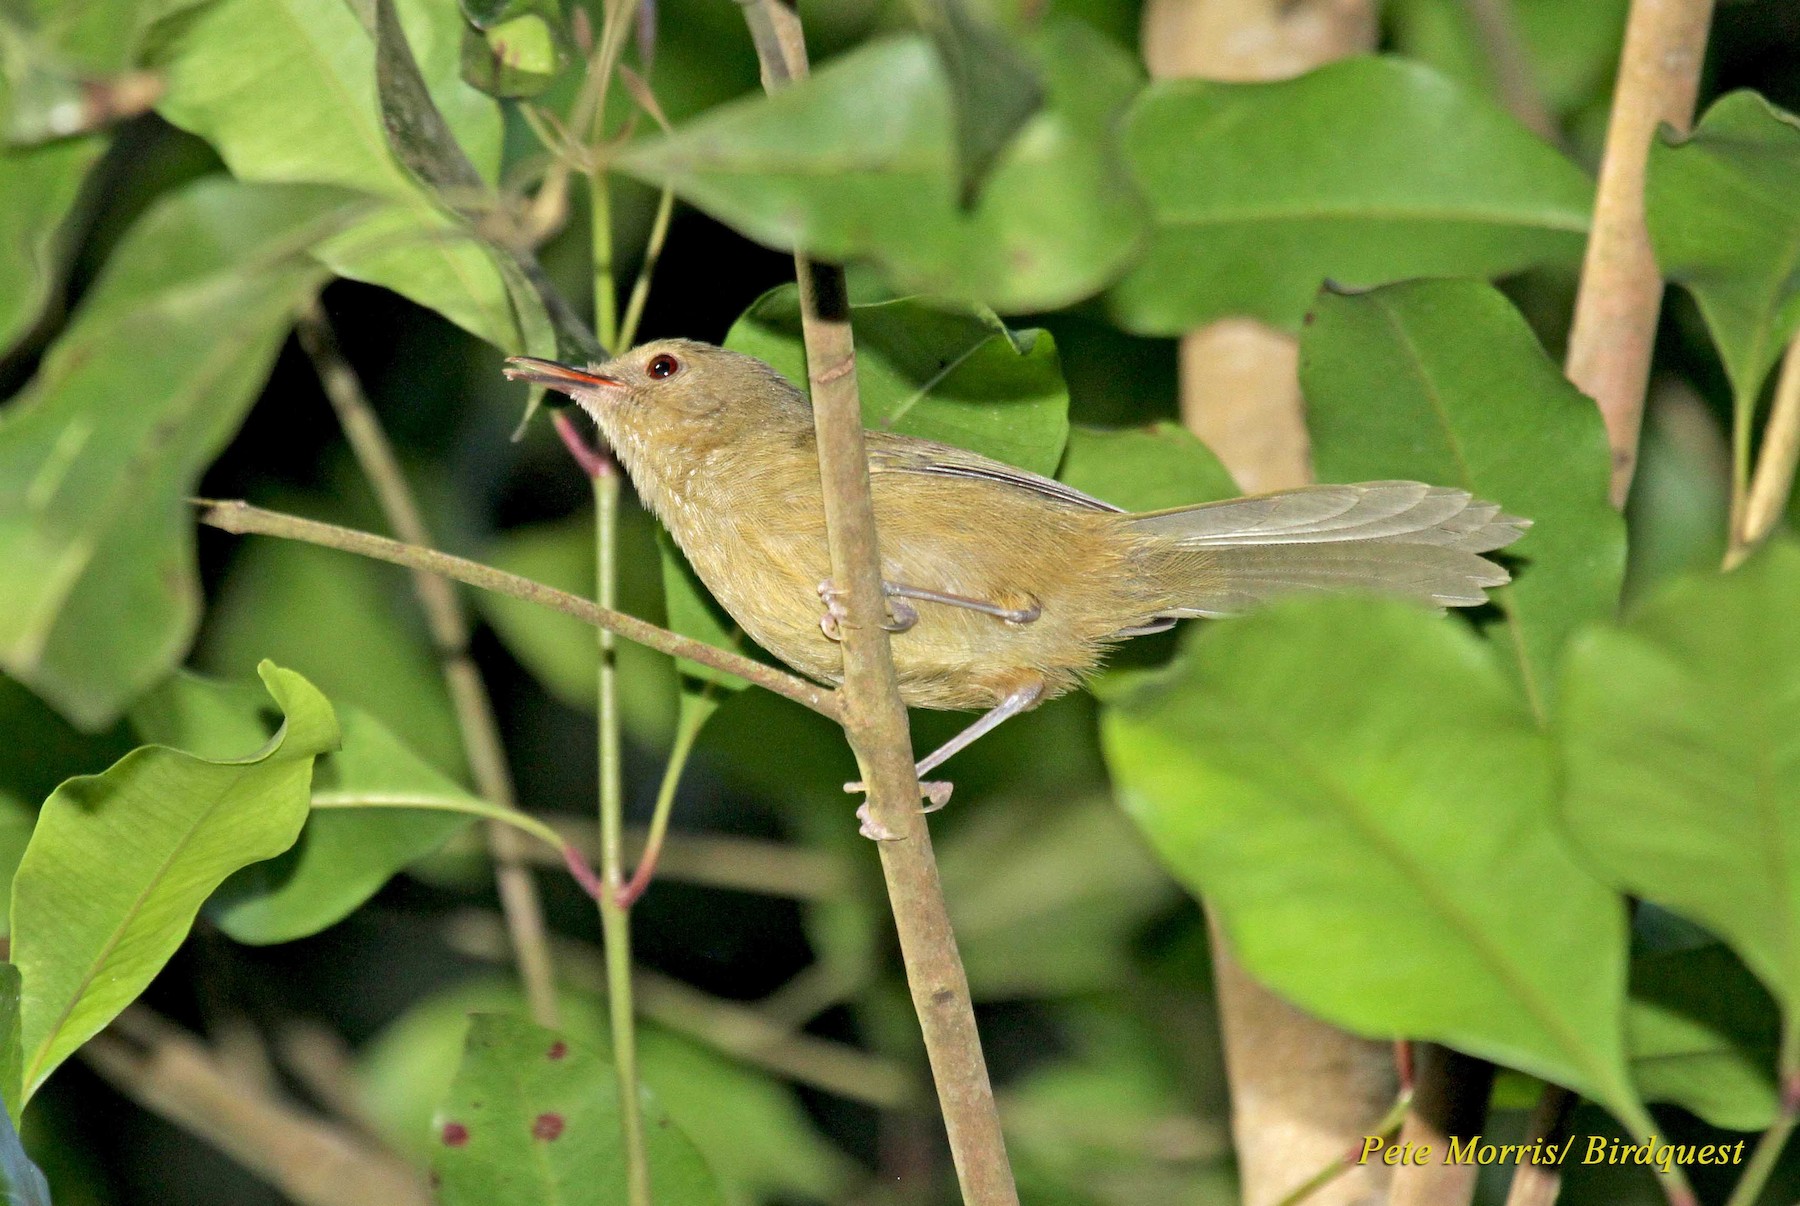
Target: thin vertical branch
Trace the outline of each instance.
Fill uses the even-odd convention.
[[[1595,210],[1576,304],[1566,368],[1569,379],[1597,402],[1607,427],[1612,453],[1612,500],[1622,508],[1634,473],[1652,353],[1663,289],[1645,222],[1644,189],[1650,143],[1663,122],[1684,132],[1691,124],[1714,0],[1632,0],[1599,178]]]
[[[833,577],[848,602],[844,628],[844,729],[869,789],[868,804],[874,824],[890,836],[878,845],[901,951],[965,1204],[969,1206],[1016,1206],[1018,1199],[976,1026],[965,972],[960,961],[920,800],[908,724],[881,618],[885,610],[848,304],[842,270],[796,255],[803,328],[818,443]],[[759,55],[764,83],[772,91],[806,74],[808,62],[797,15],[776,0],[746,0],[745,9]]]
[[[1480,1135],[1496,1070],[1492,1063],[1464,1055],[1434,1043],[1419,1043],[1414,1046],[1417,1069],[1417,1087],[1400,1132],[1399,1143],[1431,1147],[1435,1160],[1425,1165],[1410,1165],[1394,1181],[1389,1206],[1452,1206],[1473,1201],[1479,1167],[1468,1163],[1450,1164],[1448,1157],[1449,1140]]]
[[[1770,534],[1785,508],[1793,486],[1797,462],[1800,458],[1800,335],[1791,340],[1783,360],[1755,472],[1747,496],[1740,507],[1734,500],[1732,532],[1724,566],[1729,570],[1742,562]]]
[[[412,578],[443,672],[476,790],[497,807],[517,808],[510,770],[488,692],[469,653],[470,624],[454,589],[447,579],[414,567]],[[340,351],[323,310],[315,299],[302,314],[297,330],[356,459],[375,494],[388,524],[403,543],[430,547],[431,536],[402,469],[354,371]],[[559,1023],[552,963],[540,899],[524,850],[524,838],[509,827],[490,822],[487,833],[499,895],[532,1016],[540,1024],[553,1027]]]
[[[1544,1149],[1560,1150],[1570,1132],[1574,1109],[1578,1102],[1577,1094],[1559,1086],[1547,1085],[1535,1105],[1529,1120],[1524,1141],[1528,1146],[1542,1142]],[[1552,1163],[1521,1162],[1515,1167],[1504,1206],[1553,1206],[1559,1194],[1563,1176],[1561,1162]]]

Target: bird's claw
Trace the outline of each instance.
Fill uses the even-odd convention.
[[[920,781],[921,796],[926,802],[921,808],[922,814],[935,812],[948,805],[955,785],[947,781]],[[876,841],[898,840],[898,835],[894,834],[873,817],[869,804],[865,802],[857,808],[856,815],[860,823],[859,833],[863,836]],[[844,784],[844,790],[848,793],[861,793],[867,790],[862,780]]]
[[[826,610],[820,621],[821,632],[831,641],[842,642],[842,629],[848,614],[843,602],[845,593],[829,579],[818,584],[818,594]],[[904,633],[916,625],[918,618],[917,610],[902,599],[889,597],[887,609],[887,618],[881,626],[891,634]]]

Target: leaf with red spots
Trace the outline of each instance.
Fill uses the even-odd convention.
[[[625,1170],[615,1073],[608,1060],[524,1019],[502,1014],[473,1014],[457,1078],[437,1111],[433,1168],[439,1206],[505,1206],[554,1202],[560,1206],[607,1206],[625,1199]],[[651,1184],[657,1200],[692,1206],[714,1206],[722,1200],[712,1172],[686,1135],[674,1127],[653,1099],[643,1091]]]

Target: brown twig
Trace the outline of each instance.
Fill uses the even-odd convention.
[[[262,1092],[227,1072],[200,1041],[137,1004],[82,1048],[81,1057],[119,1091],[144,1108],[207,1141],[302,1206],[429,1206],[432,1198],[419,1174],[403,1161],[290,1104]]]
[[[884,601],[847,295],[842,270],[796,255],[795,261],[820,462],[833,580],[845,592],[843,726],[868,788],[871,825],[886,836],[878,845],[903,959],[965,1204],[969,1206],[1014,1206],[1018,1201],[974,1016],[966,976],[955,943],[920,798],[905,707],[901,701],[883,617]],[[806,52],[798,16],[779,0],[756,0],[745,5],[767,89],[776,90],[807,73]]]
[[[470,624],[451,584],[442,577],[414,568],[412,579],[451,699],[471,775],[479,795],[500,807],[517,808],[510,768],[486,687],[469,653]],[[315,297],[301,315],[296,334],[314,366],[362,472],[375,493],[387,523],[402,541],[428,547],[434,542],[401,467],[351,365],[342,354],[321,306]],[[554,1028],[559,1023],[554,978],[540,896],[523,855],[524,837],[504,825],[489,822],[486,839],[495,867],[496,884],[531,1013],[537,1023]]]
[[[1575,308],[1566,368],[1569,379],[1597,402],[1607,427],[1612,453],[1612,499],[1622,508],[1633,476],[1663,284],[1645,225],[1644,188],[1650,143],[1663,122],[1685,132],[1692,119],[1714,0],[1632,0],[1599,178],[1594,216]]]
[[[1796,336],[1786,349],[1754,475],[1741,514],[1734,516],[1729,549],[1725,559],[1726,570],[1740,564],[1766,539],[1783,513],[1793,486],[1797,462],[1800,458],[1800,336]]]
[[[1215,979],[1243,1201],[1250,1206],[1268,1206],[1304,1188],[1316,1206],[1366,1202],[1378,1196],[1391,1170],[1378,1164],[1357,1166],[1343,1161],[1389,1110],[1396,1097],[1393,1063],[1386,1045],[1362,1040],[1299,1010],[1254,981],[1235,959],[1217,924],[1211,925]],[[1219,455],[1242,488],[1252,493],[1299,485],[1311,480],[1308,440],[1298,377],[1298,345],[1290,334],[1249,319],[1229,319],[1184,334],[1180,351],[1183,422]],[[1372,0],[1149,0],[1141,27],[1144,54],[1154,76],[1244,81],[1283,79],[1374,46],[1377,16]],[[1310,1169],[1332,1170],[1315,1183],[1301,1181]]]
[[[260,534],[318,545],[420,570],[556,610],[650,648],[732,674],[803,705],[829,719],[840,720],[837,693],[735,653],[722,650],[554,588],[456,556],[348,528],[255,507],[238,500],[199,500],[199,522],[236,534]]]

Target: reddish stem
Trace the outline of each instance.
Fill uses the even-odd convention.
[[[591,445],[578,429],[567,410],[558,410],[553,415],[553,424],[557,433],[577,464],[590,479],[594,479],[612,476],[618,472],[617,464],[603,445]]]
[[[589,896],[597,902],[601,900],[604,889],[599,875],[585,860],[572,844],[563,843],[562,852],[565,863],[571,875]]]

